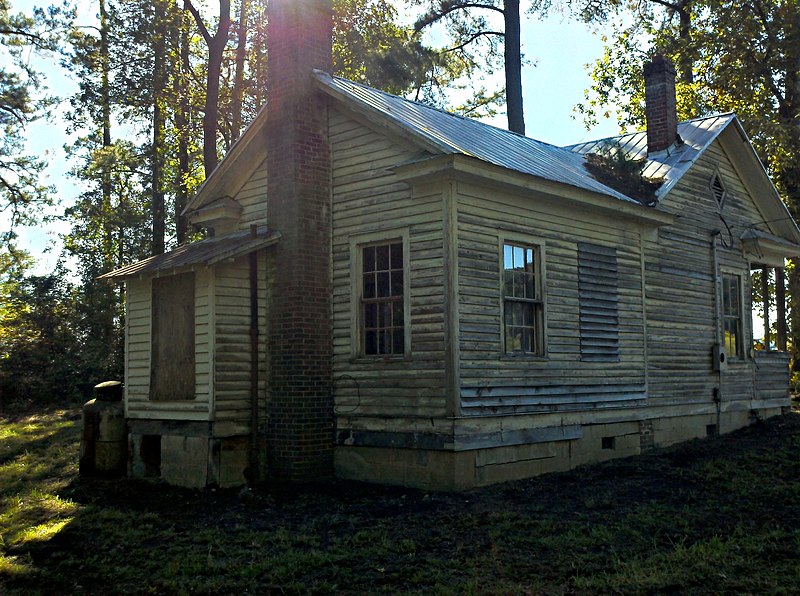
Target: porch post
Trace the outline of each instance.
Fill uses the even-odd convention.
[[[764,331],[764,350],[769,351],[771,342],[770,333],[770,327],[769,310],[770,306],[769,283],[769,268],[765,266],[762,269],[761,281],[762,287],[763,313]]]
[[[785,277],[784,268],[775,268],[776,277],[775,286],[776,286],[777,328],[777,346],[778,350],[787,351],[787,335],[786,312],[786,300]]]

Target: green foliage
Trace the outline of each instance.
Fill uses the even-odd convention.
[[[34,120],[42,116],[52,99],[41,95],[42,85],[41,75],[30,67],[26,54],[29,50],[52,53],[57,50],[59,29],[72,14],[66,10],[51,6],[48,10],[36,9],[31,17],[14,13],[6,0],[0,0],[0,64],[0,125],[0,209],[8,226],[0,230],[0,245],[13,241],[15,227],[22,224],[32,224],[39,209],[52,203],[51,188],[41,183],[39,176],[46,163],[41,158],[25,153],[25,128]]]
[[[97,381],[97,372],[91,365],[83,348],[85,344],[80,322],[76,315],[78,308],[74,286],[66,280],[66,272],[60,267],[50,275],[38,276],[24,275],[24,269],[17,268],[8,270],[0,278],[0,294],[3,298],[0,313],[0,385],[5,405],[47,402],[66,402],[84,397]]]
[[[584,166],[595,179],[613,189],[646,205],[652,205],[656,200],[656,192],[664,183],[664,178],[652,178],[643,175],[643,170],[647,163],[645,159],[631,159],[618,144],[608,144],[601,147],[597,153],[586,154]]]

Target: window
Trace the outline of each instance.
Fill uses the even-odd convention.
[[[150,400],[157,401],[191,400],[195,398],[195,282],[194,272],[152,279],[151,359]]]
[[[405,313],[405,286],[403,241],[399,240],[361,246],[361,290],[360,309],[361,331],[361,347],[363,355],[378,355],[385,356],[402,355],[406,352]]]
[[[540,247],[528,244],[506,241],[503,245],[503,270],[502,277],[504,342],[506,354],[539,355],[544,354],[543,321],[543,304],[541,293]]]
[[[742,332],[741,283],[739,275],[722,275],[723,337],[724,346],[729,357],[742,355]]]

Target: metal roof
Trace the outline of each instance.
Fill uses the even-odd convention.
[[[655,194],[659,198],[666,195],[703,152],[731,122],[735,121],[735,115],[729,113],[685,121],[678,124],[678,134],[683,142],[663,151],[647,156],[647,134],[643,131],[577,144],[565,148],[582,155],[598,152],[606,145],[619,145],[631,159],[648,159],[642,172],[646,177],[664,178],[665,182]]]
[[[446,154],[461,154],[478,158],[489,163],[523,173],[603,194],[627,202],[639,202],[596,181],[584,167],[584,157],[578,153],[482,123],[476,120],[455,115],[426,105],[388,94],[378,90],[315,70],[315,77],[323,84],[323,89],[335,96],[365,106],[413,133],[435,149]]]
[[[121,281],[126,278],[142,275],[168,274],[198,265],[211,266],[226,260],[241,256],[275,243],[281,236],[279,232],[261,229],[254,235],[249,231],[242,231],[210,238],[197,242],[183,245],[163,254],[153,256],[102,275],[97,279],[108,279],[117,278]]]

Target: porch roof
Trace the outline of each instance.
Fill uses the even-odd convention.
[[[281,233],[261,227],[255,234],[246,230],[209,238],[198,242],[185,244],[163,254],[159,254],[101,275],[98,279],[122,281],[128,278],[142,276],[159,276],[168,275],[200,265],[205,266],[213,266],[226,260],[236,258],[276,243],[281,237]]]

